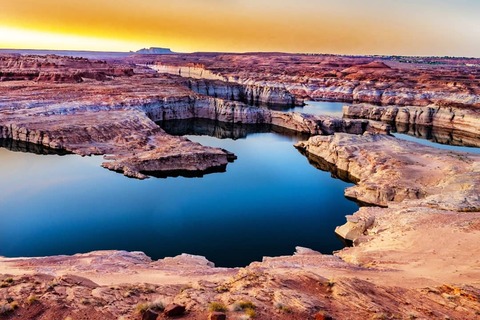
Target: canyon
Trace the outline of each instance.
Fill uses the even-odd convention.
[[[35,258],[0,258],[0,317],[32,319],[148,319],[168,317],[160,309],[176,304],[186,308],[185,319],[205,319],[214,317],[211,302],[224,306],[221,313],[232,319],[246,319],[254,316],[259,319],[476,319],[480,313],[480,214],[480,155],[441,150],[397,139],[389,135],[392,127],[425,126],[456,132],[455,141],[479,147],[480,70],[475,59],[446,58],[414,59],[408,63],[394,57],[360,57],[327,55],[198,53],[194,54],[135,55],[107,60],[92,60],[61,56],[4,55],[0,57],[0,141],[31,143],[82,156],[104,155],[103,167],[140,180],[156,175],[203,174],[222,171],[237,157],[227,150],[204,146],[182,137],[169,135],[157,125],[158,120],[205,119],[226,123],[258,124],[308,134],[310,138],[294,145],[314,166],[331,171],[333,176],[356,182],[344,195],[370,206],[364,206],[335,231],[354,244],[328,256],[300,246],[292,256],[267,257],[244,268],[217,268],[205,258],[186,254],[154,261],[141,252],[99,251],[76,255]],[[324,99],[345,102],[344,118],[284,112],[279,109],[316,99]]]

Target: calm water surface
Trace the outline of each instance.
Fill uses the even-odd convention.
[[[394,136],[399,139],[416,142],[425,145],[445,150],[465,152],[480,154],[480,148],[473,147],[459,146],[455,145],[443,144],[424,138],[403,133],[393,133]]]
[[[330,173],[317,170],[292,146],[298,138],[271,132],[251,133],[256,130],[209,128],[221,139],[208,136],[188,136],[192,139],[207,145],[222,147],[237,154],[238,159],[227,166],[227,172],[207,175],[202,178],[177,178],[138,180],[130,179],[100,167],[101,157],[81,157],[73,155],[41,155],[0,149],[0,160],[4,169],[0,173],[0,216],[2,228],[0,235],[0,255],[12,257],[69,254],[105,249],[140,250],[155,259],[186,253],[203,255],[220,266],[242,266],[266,256],[274,256],[293,253],[296,245],[308,247],[327,253],[342,248],[344,244],[333,234],[334,227],[345,222],[344,216],[357,210],[359,206],[343,197],[344,189],[351,184],[331,178]],[[183,124],[192,133],[196,132],[191,126]]]
[[[290,112],[296,112],[309,114],[320,115],[326,115],[338,117],[342,118],[343,114],[342,109],[346,103],[342,102],[317,101],[316,101],[305,101],[305,106],[296,106],[291,108],[283,109],[283,111]]]

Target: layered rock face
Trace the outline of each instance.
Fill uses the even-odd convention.
[[[150,67],[160,73],[170,74],[188,78],[187,86],[194,91],[201,94],[218,98],[243,102],[250,105],[278,105],[291,106],[295,105],[296,99],[294,95],[284,88],[277,86],[271,86],[253,82],[249,83],[244,83],[236,81],[231,81],[226,77],[207,70],[202,66],[188,66],[184,67],[180,66],[152,65]]]
[[[295,147],[321,158],[334,165],[337,169],[347,172],[356,179],[357,185],[346,190],[346,196],[368,203],[383,206],[388,206],[393,202],[407,202],[411,205],[433,207],[447,210],[470,211],[480,211],[480,156],[441,150],[411,142],[403,141],[390,136],[370,134],[359,136],[343,134],[336,134],[332,136],[314,136],[307,141],[298,143]]]
[[[206,79],[197,80],[189,79],[188,84],[189,88],[198,93],[229,100],[239,101],[251,105],[260,106],[258,105],[294,106],[296,101],[295,96],[289,92],[284,88],[273,86],[272,87],[259,84],[238,84],[230,82],[204,80]]]
[[[373,120],[382,121],[399,124],[405,124],[425,126],[431,126],[450,130],[454,130],[472,134],[478,137],[480,136],[480,124],[478,120],[480,117],[480,109],[468,109],[456,107],[430,105],[425,107],[420,107],[408,106],[403,107],[393,106],[377,106],[365,104],[359,104],[355,105],[348,105],[344,106],[343,111],[344,116],[350,118],[373,119]]]
[[[104,61],[94,60],[90,60],[83,58],[65,57],[61,57],[53,55],[41,56],[29,56],[5,55],[0,57],[0,81],[29,80],[33,80],[41,82],[50,82],[75,83],[84,81],[84,79],[91,79],[99,81],[105,81],[117,76],[129,76],[133,75],[133,69],[127,65],[115,64],[108,64]]]

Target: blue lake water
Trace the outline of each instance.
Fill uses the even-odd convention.
[[[342,112],[343,106],[347,103],[341,102],[317,101],[305,101],[305,106],[297,106],[290,108],[282,109],[283,111],[290,112],[296,112],[309,114],[320,115],[326,115],[338,117],[342,118],[343,114],[343,110]]]
[[[155,259],[186,253],[203,255],[220,266],[242,266],[266,256],[293,254],[295,246],[305,246],[326,253],[342,248],[343,244],[334,234],[334,227],[345,222],[344,216],[358,210],[357,204],[343,197],[344,189],[351,184],[332,178],[330,173],[317,170],[293,146],[299,137],[245,127],[239,128],[212,128],[207,125],[199,131],[187,124],[188,133],[216,132],[214,137],[189,135],[191,139],[207,145],[222,147],[237,154],[238,159],[227,166],[227,172],[206,175],[201,178],[153,178],[141,181],[128,178],[100,167],[101,157],[81,157],[73,155],[39,155],[0,148],[0,160],[4,169],[0,173],[0,215],[2,232],[0,232],[0,255],[9,257],[71,254],[105,249],[140,250]]]

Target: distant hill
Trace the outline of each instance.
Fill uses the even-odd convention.
[[[0,49],[0,54],[9,54],[32,55],[52,55],[65,56],[80,57],[90,59],[117,59],[127,57],[133,54],[130,52],[112,52],[90,51],[61,50],[53,50],[31,49]]]
[[[173,52],[168,48],[151,47],[149,48],[144,48],[137,51],[134,53],[141,54],[171,54],[175,53]]]

